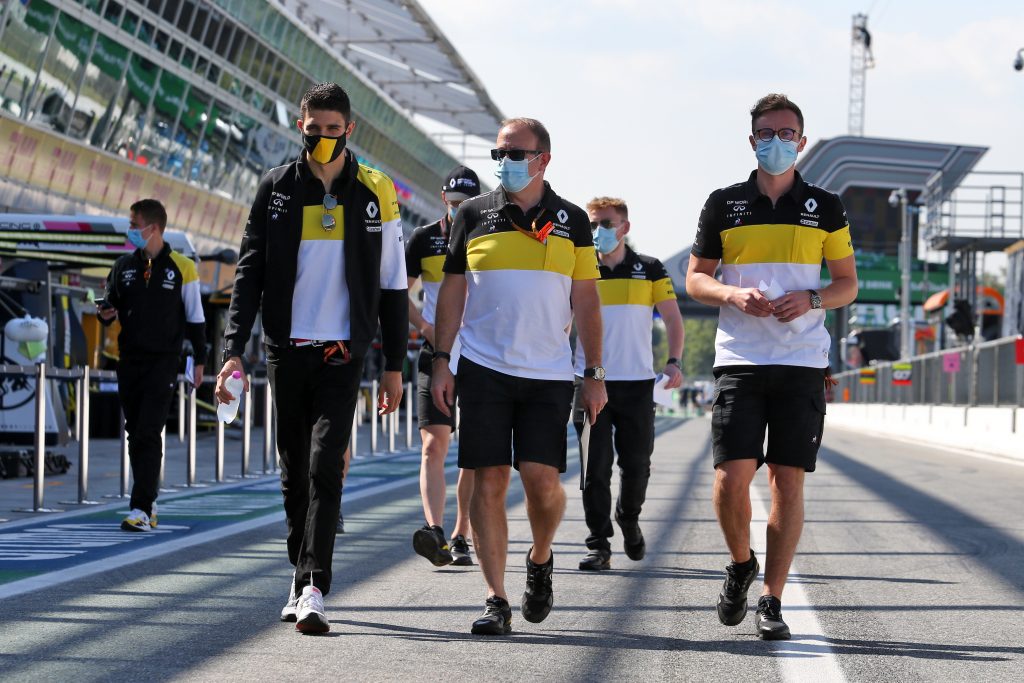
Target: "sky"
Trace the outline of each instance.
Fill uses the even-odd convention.
[[[693,242],[699,211],[711,191],[745,179],[756,163],[748,142],[750,106],[766,92],[785,92],[804,112],[808,149],[818,140],[847,134],[851,16],[866,11],[876,66],[867,72],[864,135],[989,146],[978,169],[1024,172],[1024,73],[1013,70],[1014,56],[1024,45],[1024,0],[931,1],[921,0],[800,1],[750,0],[521,0],[511,1],[420,0],[422,5],[471,67],[504,115],[537,117],[550,129],[553,155],[546,177],[558,194],[582,206],[595,195],[620,196],[630,205],[631,238],[639,250],[665,260]],[[468,161],[492,186],[494,165],[488,158]],[[489,140],[477,150],[484,155],[491,145]]]

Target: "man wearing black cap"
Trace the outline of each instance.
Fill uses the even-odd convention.
[[[442,270],[448,245],[450,227],[460,203],[481,193],[477,173],[464,166],[459,166],[450,172],[441,191],[441,197],[446,206],[446,214],[436,222],[416,229],[407,243],[406,263],[410,292],[418,277],[422,279],[423,304],[421,313],[410,294],[409,309],[410,324],[419,331],[424,341],[418,362],[419,371],[417,380],[418,418],[422,444],[420,487],[426,524],[413,534],[413,549],[436,566],[473,564],[467,539],[470,534],[468,507],[473,490],[474,470],[461,468],[457,488],[457,515],[450,546],[442,529],[446,494],[444,466],[452,432],[455,428],[454,415],[444,415],[434,404],[431,397],[431,388],[436,300],[443,274]]]

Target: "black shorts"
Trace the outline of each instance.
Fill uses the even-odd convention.
[[[458,464],[460,468],[471,469],[488,466],[511,465],[518,469],[521,462],[534,462],[552,466],[564,473],[566,469],[567,429],[573,397],[573,382],[569,380],[544,380],[520,378],[495,371],[462,357],[459,361],[458,372],[460,423]]]
[[[758,366],[726,366],[715,368],[716,387],[712,417],[712,435],[715,467],[728,460],[757,459],[758,468],[766,462],[803,468],[807,473],[815,470],[817,453],[822,437],[826,408],[824,392],[824,369],[777,365]],[[767,429],[767,451],[763,448]]]
[[[455,427],[455,413],[454,404],[451,408],[451,416],[447,416],[438,409],[434,403],[431,395],[432,377],[432,364],[433,352],[427,344],[421,349],[418,363],[417,384],[417,416],[419,428],[434,426],[448,426],[453,432]]]

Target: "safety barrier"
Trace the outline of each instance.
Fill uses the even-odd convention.
[[[915,404],[966,406],[986,406],[1003,407],[1024,406],[1024,363],[1021,349],[1024,339],[1019,335],[915,356],[909,360],[876,363],[866,367],[836,374],[835,401],[853,403]]]
[[[189,489],[224,483],[227,478],[238,479],[269,475],[278,471],[278,456],[275,439],[276,417],[272,396],[267,377],[249,377],[250,389],[241,399],[241,468],[237,475],[225,476],[225,424],[217,420],[215,425],[214,478],[206,482],[197,481],[197,420],[198,404],[195,390],[189,391],[185,376],[178,376],[178,439],[186,444],[185,483],[178,488]],[[93,383],[117,381],[116,372],[93,370],[87,367],[71,369],[48,369],[44,362],[31,366],[0,364],[0,376],[18,376],[35,379],[33,453],[33,506],[14,510],[18,512],[42,513],[63,511],[45,506],[46,400],[45,382],[53,380],[74,383],[76,390],[75,420],[71,428],[78,445],[78,494],[75,500],[61,501],[60,505],[94,505],[99,503],[89,498],[90,414],[90,396]],[[377,380],[360,384],[360,396],[354,416],[350,445],[353,457],[365,457],[358,452],[358,427],[368,421],[372,422],[369,455],[384,454],[378,450],[378,427],[387,440],[386,453],[396,453],[396,437],[404,432],[406,450],[413,447],[413,385],[409,383],[404,386],[404,430],[398,417],[402,407],[389,415],[379,416],[376,409]],[[251,471],[253,409],[257,391],[261,386],[262,390],[264,428],[262,472]],[[130,494],[129,484],[130,468],[127,436],[122,412],[120,423],[120,454],[119,493],[104,495],[105,499],[127,499]],[[174,490],[163,488],[166,454],[161,464],[160,485],[162,491]],[[203,383],[215,383],[215,377],[205,377]]]

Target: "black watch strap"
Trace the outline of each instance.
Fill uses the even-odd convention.
[[[679,358],[671,357],[673,358],[668,358],[667,362],[666,360],[666,365],[670,365],[668,364],[674,365],[678,367],[681,367],[681,363]]]
[[[444,351],[440,351],[434,350],[432,361],[435,361],[439,359],[443,359],[450,362],[452,357],[451,357],[450,353]]]

